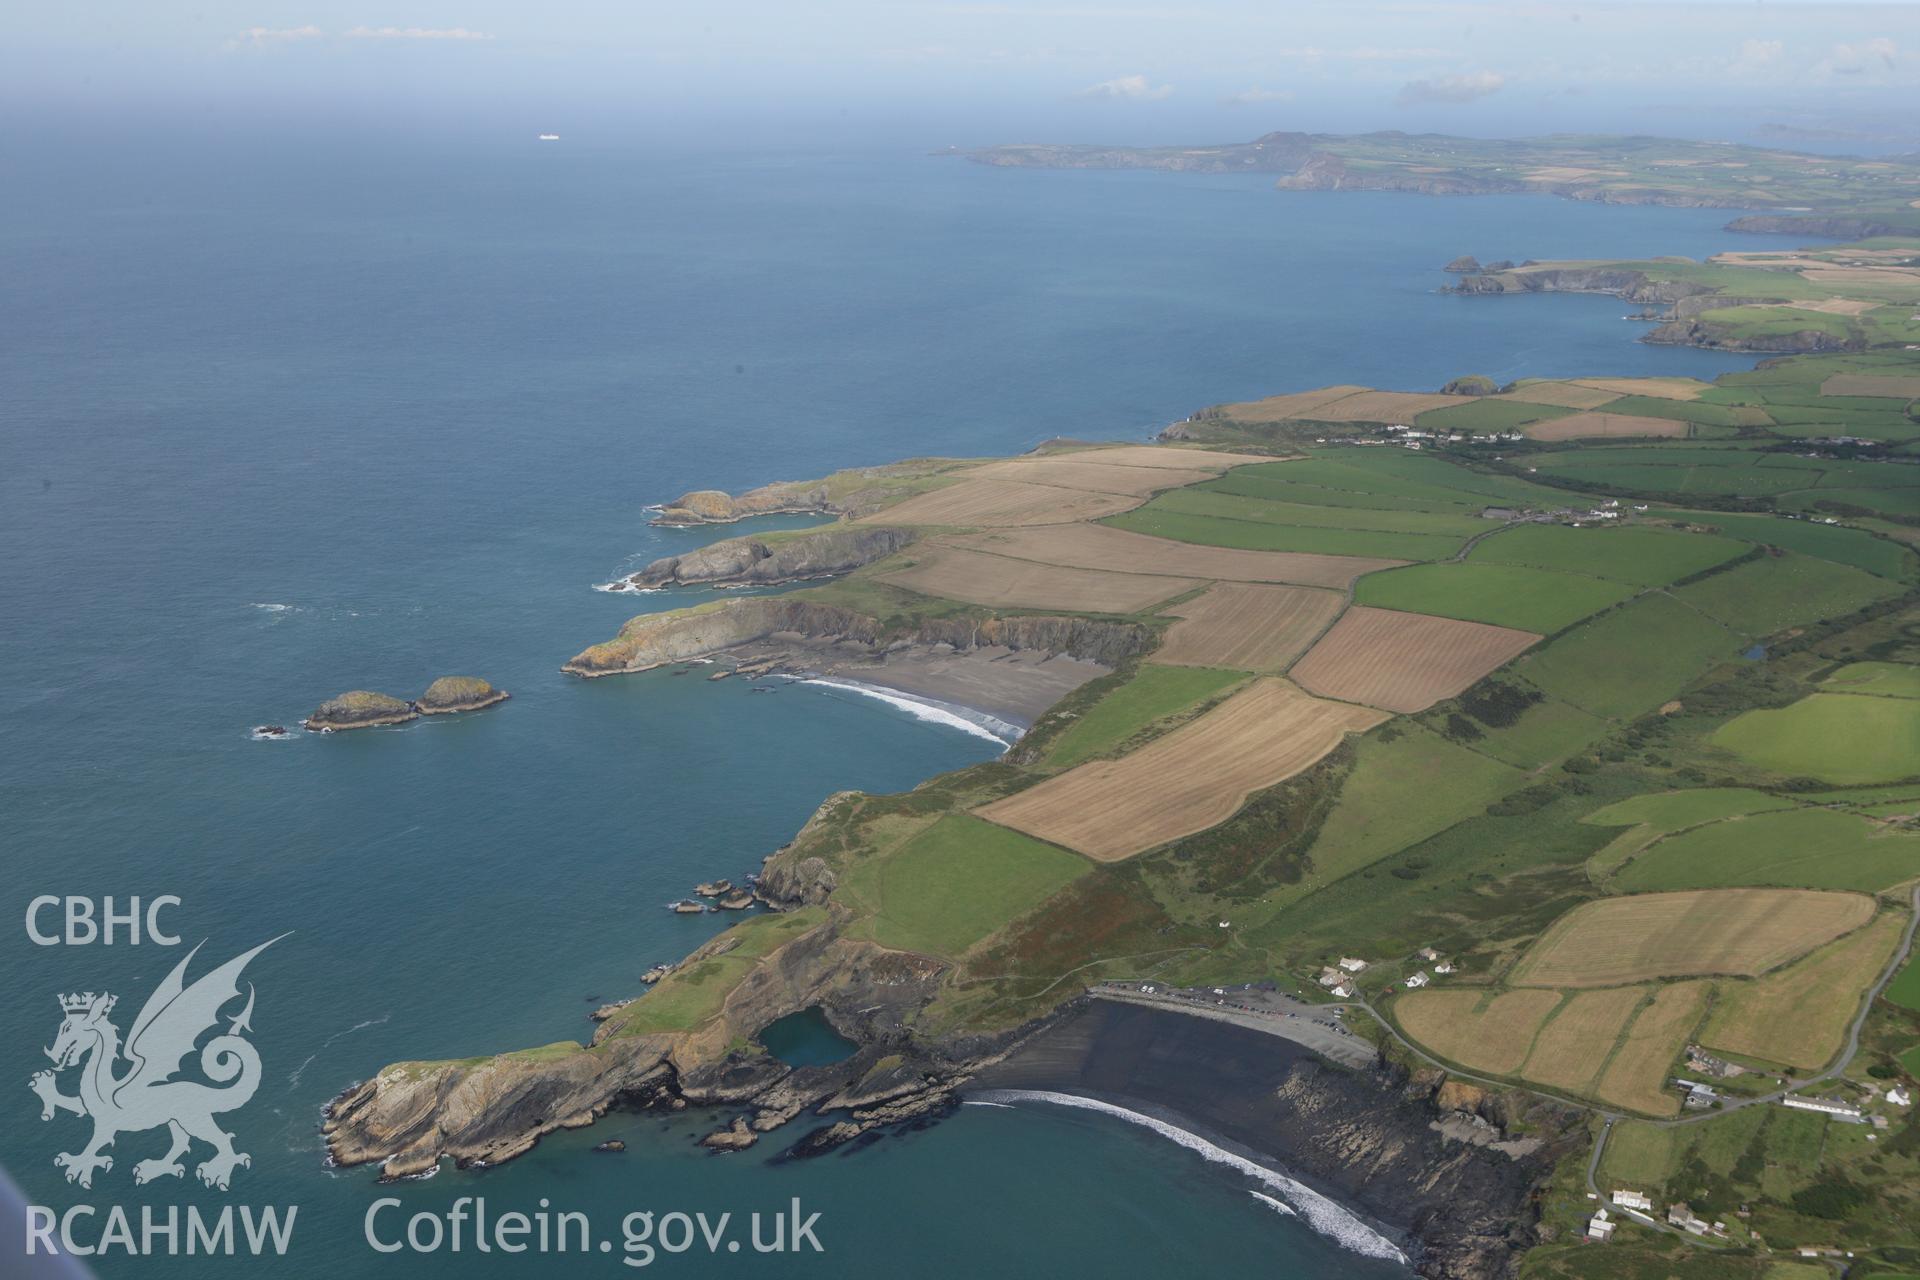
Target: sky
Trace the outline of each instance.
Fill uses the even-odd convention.
[[[1882,152],[1920,148],[1920,3],[1572,2],[1565,0],[1353,0],[1330,3],[1239,0],[671,0],[202,0],[18,0],[0,8],[0,99],[15,127],[52,118],[206,118],[348,128],[458,127],[708,138],[877,137],[907,145],[975,145],[1006,141],[1197,142],[1247,138],[1277,127],[1339,132],[1389,128],[1503,136],[1554,130],[1630,131],[1757,140],[1829,150]]]

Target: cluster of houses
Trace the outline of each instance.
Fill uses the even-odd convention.
[[[1318,979],[1318,983],[1338,999],[1351,999],[1356,993],[1355,977],[1369,967],[1368,961],[1351,957],[1341,957],[1336,964],[1322,967]],[[1455,963],[1431,947],[1423,947],[1416,954],[1418,959],[1432,965],[1432,975],[1448,975],[1458,971]],[[1433,977],[1423,968],[1403,978],[1400,985],[1411,991],[1426,986]]]
[[[1709,1222],[1701,1218],[1683,1201],[1669,1206],[1666,1218],[1668,1224],[1694,1235],[1727,1238],[1727,1225],[1722,1221]],[[1650,1196],[1636,1191],[1616,1188],[1610,1195],[1612,1208],[1623,1211],[1623,1216],[1638,1219],[1646,1224],[1658,1225],[1653,1217],[1654,1205]],[[1586,1237],[1589,1241],[1605,1242],[1611,1238],[1618,1222],[1604,1204],[1596,1210],[1587,1222]]]
[[[1470,443],[1485,444],[1519,442],[1525,438],[1522,432],[1473,433],[1426,430],[1404,424],[1388,424],[1382,427],[1382,435],[1343,439],[1316,437],[1315,444],[1348,444],[1377,447],[1395,445],[1417,451],[1422,449],[1427,441],[1438,443]]]

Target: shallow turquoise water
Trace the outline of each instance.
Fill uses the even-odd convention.
[[[14,921],[35,893],[183,898],[170,922],[212,962],[292,929],[250,969],[266,1083],[232,1125],[254,1160],[228,1196],[174,1183],[134,1190],[127,1172],[159,1136],[128,1137],[91,1194],[62,1183],[50,1160],[80,1142],[77,1119],[42,1125],[23,1087],[0,1110],[0,1159],[36,1203],[299,1204],[295,1248],[272,1275],[578,1274],[604,1265],[373,1254],[358,1225],[378,1191],[368,1173],[324,1170],[315,1119],[324,1100],[383,1064],[584,1037],[594,1002],[632,994],[645,967],[681,955],[722,923],[661,910],[698,880],[748,871],[835,788],[896,789],[993,753],[991,744],[862,699],[796,686],[772,695],[665,674],[581,683],[556,668],[635,611],[684,601],[593,594],[588,585],[704,535],[647,528],[642,506],[694,486],[736,487],[918,453],[1007,453],[1054,435],[1139,437],[1205,404],[1337,380],[1426,389],[1458,374],[1713,373],[1739,361],[1637,344],[1610,298],[1441,298],[1437,265],[1453,257],[1711,253],[1725,212],[1272,192],[1260,180],[1005,172],[905,154],[684,156],[521,146],[335,149],[234,136],[215,149],[169,133],[146,139],[67,137],[10,149],[0,225],[0,546],[0,830]],[[804,1166],[697,1153],[697,1121],[621,1116],[497,1171],[450,1173],[394,1191],[411,1209],[470,1195],[591,1210],[764,1208],[796,1195],[823,1214],[824,1275],[1042,1274],[1071,1265],[1117,1277],[1220,1266],[1307,1277],[1361,1274],[1361,1266],[1187,1152],[1096,1116],[970,1108],[932,1130]],[[59,1023],[58,991],[121,992],[123,1022],[179,954],[156,947],[34,947],[17,925],[1,944],[0,1078],[24,1082]],[[383,731],[258,743],[247,732],[354,686],[413,696],[441,673],[480,673],[515,695],[487,713]],[[256,1264],[153,1259],[103,1265],[109,1275],[257,1275]],[[662,1260],[689,1272],[778,1265],[689,1255]],[[624,1156],[585,1154],[610,1135],[629,1140]]]

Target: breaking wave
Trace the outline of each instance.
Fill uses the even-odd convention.
[[[1106,1114],[1149,1129],[1214,1163],[1222,1164],[1257,1180],[1285,1201],[1276,1204],[1274,1198],[1254,1192],[1259,1199],[1302,1218],[1311,1227],[1354,1253],[1404,1264],[1408,1257],[1392,1242],[1331,1199],[1282,1174],[1236,1154],[1165,1121],[1103,1101],[1053,1091],[1035,1090],[988,1090],[979,1095],[980,1100],[1000,1103],[1041,1102]]]
[[[957,707],[893,690],[837,677],[804,677],[799,683],[845,690],[887,703],[921,720],[957,729],[995,742],[1004,749],[1019,738],[1021,731],[1018,727],[982,712]]]

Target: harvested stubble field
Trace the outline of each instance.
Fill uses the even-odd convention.
[[[1063,488],[1145,497],[1158,491],[1213,479],[1219,472],[1219,468],[1183,468],[1131,465],[1088,460],[1082,454],[1052,457],[1011,459],[978,467],[968,473],[972,479],[1010,481],[1057,486]]]
[[[1062,567],[945,546],[935,546],[925,551],[911,567],[878,576],[878,580],[930,595],[998,607],[1054,608],[1079,612],[1132,613],[1202,586],[1198,580]]]
[[[1105,464],[1137,467],[1179,469],[1210,469],[1217,474],[1233,467],[1250,463],[1268,463],[1288,460],[1267,455],[1244,454],[1227,451],[1152,445],[1124,445],[1046,456],[1060,460],[1095,461]]]
[[[1358,606],[1349,609],[1326,635],[1293,667],[1293,678],[1312,693],[1404,713],[1417,712],[1458,693],[1521,653],[1541,637],[1532,633],[1478,623]]]
[[[1344,598],[1336,592],[1302,587],[1218,582],[1199,596],[1164,611],[1182,620],[1172,625],[1152,661],[1174,665],[1229,668],[1257,672],[1281,672],[1333,622],[1344,606]]]
[[[1828,378],[1820,385],[1821,396],[1861,396],[1900,399],[1920,398],[1920,376],[1902,376],[1851,374],[1837,374]]]
[[[1589,1092],[1618,1039],[1651,989],[1635,986],[1577,992],[1540,1031],[1520,1072],[1525,1079],[1573,1093]]]
[[[1069,489],[1007,480],[968,479],[912,497],[865,519],[862,523],[974,527],[1064,524],[1101,518],[1129,510],[1143,502],[1143,497]]]
[[[1688,424],[1681,420],[1599,412],[1582,412],[1567,416],[1547,419],[1529,424],[1523,431],[1529,438],[1547,441],[1602,438],[1685,437],[1689,429]]]
[[[1596,378],[1576,380],[1576,385],[1619,396],[1635,395],[1678,400],[1694,400],[1711,388],[1711,384],[1688,378]]]
[[[957,536],[945,539],[949,544],[1016,558],[1070,567],[1230,581],[1288,583],[1344,589],[1361,575],[1405,563],[1401,561],[1321,554],[1233,549],[1177,541],[1096,524],[1063,524]]]
[[[1362,732],[1388,718],[1382,713],[1308,697],[1283,679],[1261,679],[1200,718],[1118,760],[1090,762],[976,811],[981,817],[1105,861],[1117,861],[1176,838],[1204,830],[1232,816],[1252,793],[1273,785],[1317,762],[1352,732]]]
[[[1596,1091],[1601,1099],[1651,1115],[1672,1115],[1679,1110],[1679,1097],[1667,1087],[1668,1071],[1688,1041],[1703,1012],[1712,984],[1702,980],[1663,985],[1656,990],[1653,1000],[1634,1020],[1625,1038],[1602,1073]]]
[[[1401,995],[1392,1009],[1404,1032],[1436,1054],[1474,1070],[1497,1075],[1514,1075],[1527,1059],[1538,1030],[1562,999],[1559,992],[1544,990],[1516,990],[1490,996],[1487,991],[1462,989],[1434,990],[1430,988]]]
[[[1504,393],[1498,398],[1527,403],[1584,410],[1597,408],[1619,398],[1617,393],[1579,384],[1562,382],[1539,382],[1521,385],[1511,392]]]
[[[1591,901],[1561,916],[1524,954],[1509,979],[1517,985],[1571,987],[1615,986],[1658,978],[1703,975],[1758,976],[1864,924],[1875,911],[1872,898],[1856,893],[1785,889],[1721,889],[1632,895]]]
[[[1378,422],[1392,424],[1409,424],[1421,413],[1471,401],[1472,397],[1428,393],[1410,393],[1379,391],[1363,391],[1315,406],[1309,411],[1295,413],[1295,417],[1328,422]]]
[[[1306,415],[1317,407],[1370,389],[1357,385],[1335,385],[1311,390],[1268,397],[1253,401],[1228,404],[1220,407],[1219,414],[1230,421],[1250,424],[1275,423]]]
[[[1750,982],[1723,981],[1718,985],[1714,1011],[1700,1037],[1706,1046],[1810,1070],[1825,1065],[1841,1048],[1847,1026],[1857,1011],[1862,993],[1880,973],[1893,953],[1905,924],[1904,912],[1889,910],[1869,925],[1774,973]]]

